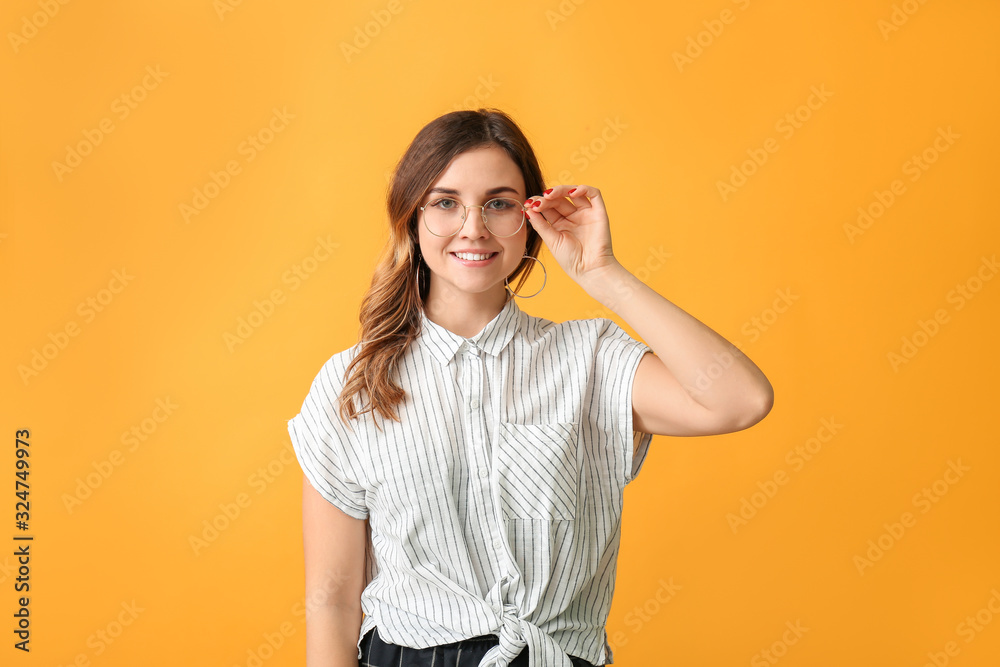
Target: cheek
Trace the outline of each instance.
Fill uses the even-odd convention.
[[[432,235],[423,228],[418,233],[418,239],[420,244],[421,254],[426,258],[433,258],[440,255],[445,244],[446,240]]]
[[[527,229],[522,229],[520,233],[511,240],[513,241],[510,249],[510,253],[522,257],[526,254],[529,237],[529,233]],[[526,222],[525,225],[529,225],[531,223]]]
[[[526,236],[522,238],[517,236],[518,240],[511,239],[512,242],[505,245],[504,251],[505,259],[505,264],[508,268],[508,271],[512,271],[521,261],[526,252]]]

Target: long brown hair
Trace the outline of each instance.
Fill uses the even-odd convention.
[[[400,422],[394,407],[405,399],[405,391],[390,377],[408,346],[420,334],[421,318],[429,286],[430,271],[418,250],[417,209],[422,199],[455,157],[468,150],[492,144],[504,149],[521,171],[528,196],[542,193],[544,184],[538,163],[526,136],[508,115],[496,109],[453,111],[435,119],[421,129],[395,167],[387,196],[387,208],[390,235],[377,263],[370,287],[363,298],[359,316],[361,324],[358,353],[345,371],[345,384],[339,398],[339,414],[344,424],[368,412]],[[507,281],[518,292],[536,262],[523,258]],[[525,255],[536,258],[542,239],[529,223]],[[370,401],[359,411],[355,405],[355,396],[359,399],[363,389]]]

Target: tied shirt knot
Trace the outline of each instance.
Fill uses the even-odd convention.
[[[573,667],[571,660],[556,642],[536,625],[519,617],[517,605],[503,602],[499,620],[499,643],[488,651],[479,663],[479,667],[507,667],[526,647],[528,651],[529,667]],[[502,595],[506,593],[510,580],[505,576],[501,582]],[[494,588],[492,592],[496,592],[498,588]]]

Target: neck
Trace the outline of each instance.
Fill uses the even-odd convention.
[[[507,303],[508,294],[501,284],[498,290],[476,294],[451,291],[444,293],[433,291],[433,284],[424,305],[424,312],[430,321],[462,337],[471,338],[483,330],[487,324],[497,316]]]

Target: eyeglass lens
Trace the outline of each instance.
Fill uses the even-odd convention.
[[[495,236],[510,236],[518,232],[524,220],[523,208],[520,201],[512,198],[497,198],[486,202],[481,209],[487,229]],[[457,232],[465,221],[467,208],[454,198],[445,197],[433,200],[423,207],[426,225],[431,232],[440,236],[449,236]],[[469,209],[479,209],[479,207],[470,205]],[[473,215],[480,213],[476,211],[469,213]]]

